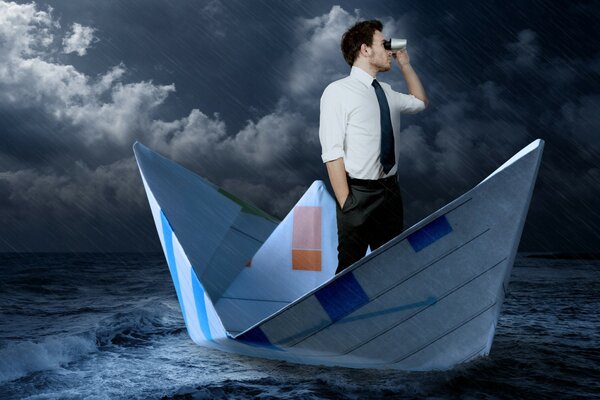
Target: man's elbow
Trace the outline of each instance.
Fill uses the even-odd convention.
[[[423,109],[425,109],[429,106],[429,102],[428,97],[424,94],[423,93],[420,97],[414,96],[416,97],[423,103]]]
[[[323,152],[321,156],[324,163],[327,163],[339,160],[339,159],[343,159],[344,156],[344,152],[342,148],[335,147],[327,151]]]

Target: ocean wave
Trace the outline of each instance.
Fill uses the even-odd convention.
[[[149,341],[156,336],[163,336],[178,333],[184,328],[183,321],[179,309],[164,303],[151,302],[134,308],[130,311],[116,313],[102,320],[99,327],[96,331],[97,344],[100,346],[115,345],[122,346],[130,346],[141,345]]]
[[[148,344],[156,337],[180,333],[185,327],[177,304],[165,301],[148,300],[134,307],[130,304],[124,305],[128,311],[120,311],[104,317],[98,317],[95,324],[90,324],[90,318],[95,318],[86,311],[70,313],[74,315],[80,314],[82,320],[68,328],[73,334],[69,336],[54,334],[49,335],[36,341],[25,339],[13,339],[0,348],[0,383],[11,381],[24,377],[36,372],[56,369],[78,360],[88,354],[98,351],[102,351],[111,346],[127,347]]]
[[[38,342],[30,341],[11,343],[0,349],[0,383],[15,380],[35,372],[52,369],[55,369],[77,360],[97,350],[95,339],[91,336],[87,335],[79,335],[75,336],[52,336]]]
[[[392,383],[379,378],[365,380],[362,375],[370,372],[363,370],[350,371],[330,369],[321,369],[322,377],[299,379],[293,377],[263,378],[248,380],[231,380],[199,386],[188,385],[179,389],[173,394],[161,396],[161,400],[208,399],[239,400],[253,398],[280,399],[305,399],[309,400],[328,399],[400,398],[405,399],[417,398],[427,394],[422,390],[426,387],[427,381],[423,375],[417,377],[413,376],[410,384],[404,383],[389,373],[382,374],[392,377]],[[352,377],[354,381],[348,382],[347,377]],[[397,373],[403,377],[407,374]],[[356,384],[362,380],[362,384]]]

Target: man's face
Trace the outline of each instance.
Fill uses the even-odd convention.
[[[375,31],[373,38],[373,43],[371,47],[372,51],[371,56],[369,59],[370,64],[376,67],[379,72],[387,71],[391,69],[391,64],[392,52],[385,49],[383,44],[385,39],[381,31]]]

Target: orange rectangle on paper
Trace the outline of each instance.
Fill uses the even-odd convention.
[[[294,217],[292,241],[292,249],[321,250],[321,207],[315,206],[297,206],[294,210]]]
[[[292,269],[297,270],[321,271],[321,250],[304,250],[292,249]]]

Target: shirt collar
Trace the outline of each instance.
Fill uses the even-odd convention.
[[[362,69],[358,67],[354,66],[352,66],[350,74],[351,77],[358,80],[366,86],[370,88],[374,79],[372,76]]]

